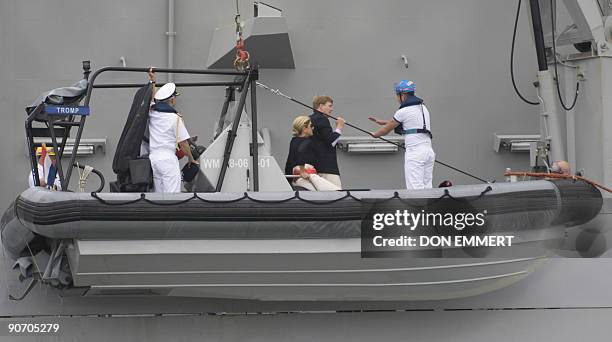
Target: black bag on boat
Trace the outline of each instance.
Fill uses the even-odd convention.
[[[149,158],[142,158],[134,159],[129,161],[129,170],[131,183],[137,185],[146,185],[151,184],[153,179],[152,175],[152,171],[151,164]]]
[[[193,181],[196,175],[198,174],[199,170],[199,165],[197,164],[191,163],[187,163],[182,169],[182,180],[185,182],[189,182]]]

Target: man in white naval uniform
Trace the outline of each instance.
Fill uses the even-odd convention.
[[[373,137],[377,138],[387,134],[392,130],[405,136],[405,177],[407,189],[415,189],[432,188],[433,168],[435,160],[435,154],[431,145],[432,135],[430,128],[430,116],[427,107],[423,104],[423,100],[414,95],[416,87],[413,81],[402,80],[395,85],[395,90],[400,107],[394,115],[392,120],[381,120],[372,116],[369,119],[383,126],[378,131],[370,133]]]
[[[175,153],[178,147],[189,157],[189,162],[197,164],[198,162],[194,160],[187,140],[191,138],[184,124],[181,116],[175,109],[177,92],[175,83],[167,83],[156,92],[154,97],[155,103],[151,108],[148,125],[149,133],[149,156],[153,173],[154,187],[154,191],[163,193],[172,192],[181,192],[181,172],[178,159]]]

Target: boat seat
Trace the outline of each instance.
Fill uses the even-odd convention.
[[[139,88],[135,94],[123,130],[119,139],[113,160],[112,170],[117,176],[116,182],[111,182],[111,192],[146,192],[152,187],[152,179],[150,171],[150,163],[147,156],[140,156],[141,147],[148,124],[149,105],[152,97],[153,87],[150,83]],[[148,179],[143,179],[143,176]]]

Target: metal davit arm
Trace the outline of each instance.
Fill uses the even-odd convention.
[[[246,98],[250,84],[251,72],[249,71],[242,85],[241,94],[234,118],[231,130],[228,133],[227,141],[225,147],[223,160],[220,171],[215,190],[216,192],[220,192],[223,184],[229,162],[235,139],[237,130],[240,122],[241,116],[246,100]]]
[[[251,133],[252,138],[251,147],[252,163],[253,191],[259,191],[259,168],[258,145],[258,134],[257,111],[256,93],[258,73],[256,69],[253,74],[249,77],[250,81],[251,93],[251,112],[252,120],[251,118],[252,135]]]
[[[213,140],[217,138],[221,133],[224,127],[223,127],[229,106],[229,103],[235,100],[234,96],[234,92],[235,88],[232,86],[228,86],[226,89],[226,93],[224,103],[221,112],[219,120],[213,136]]]
[[[532,22],[532,27],[534,38],[535,47],[537,56],[538,66],[539,70],[542,71],[548,70],[545,50],[543,30],[541,17],[540,10],[539,0],[530,0],[529,3]]]

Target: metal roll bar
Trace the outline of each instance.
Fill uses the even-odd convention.
[[[246,94],[251,87],[251,104],[253,127],[253,132],[251,153],[254,167],[253,174],[253,191],[259,191],[257,148],[257,113],[254,87],[258,78],[258,69],[244,71],[226,70],[192,69],[154,68],[155,73],[168,73],[198,75],[235,76],[231,81],[189,82],[175,84],[181,87],[197,87],[222,86],[231,89],[242,88],[243,95],[238,104],[233,128],[228,137],[222,168],[217,183],[217,192],[221,189],[229,160],[236,135],[234,127],[238,122],[246,101]],[[74,126],[78,128],[74,142],[74,147],[71,154],[69,165],[74,165],[85,122],[86,116],[81,116],[79,123],[74,121],[74,115],[69,115],[66,120],[57,120],[52,117],[45,118],[58,159],[58,172],[63,191],[67,191],[73,169],[70,166],[64,175],[61,165],[62,152],[69,134],[70,129]],[[107,89],[138,88],[144,84],[132,83],[110,83],[96,84],[98,77],[104,72],[148,72],[150,68],[116,67],[104,67],[90,73],[90,61],[83,61],[84,78],[88,80],[88,85],[83,100],[83,106],[89,106],[94,88]],[[40,105],[29,114],[26,120],[26,133],[31,151],[34,147],[32,125],[36,115],[42,111],[44,105]],[[37,161],[33,152],[31,152],[31,162],[34,172],[35,184],[39,186],[37,167]],[[54,124],[65,128],[64,135],[60,144],[57,143],[57,138],[55,134]],[[227,110],[225,103],[222,117]],[[231,98],[227,96],[226,103]]]

